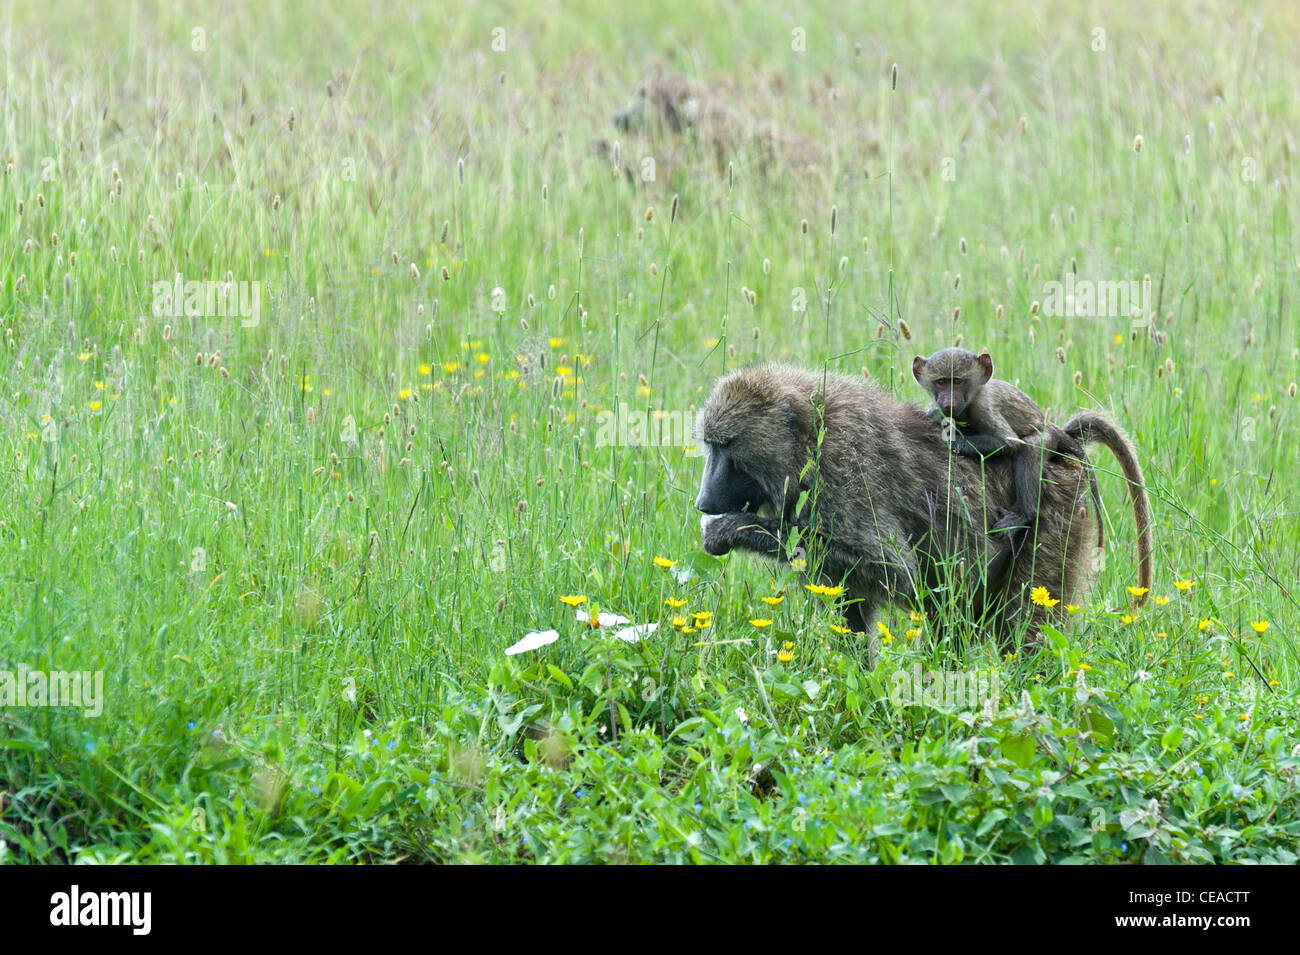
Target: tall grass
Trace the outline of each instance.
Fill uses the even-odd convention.
[[[1140,13],[1109,3],[1081,16],[1004,3],[769,12],[756,3],[720,4],[706,29],[694,5],[552,5],[523,14],[492,3],[430,11],[328,11],[276,1],[203,8],[9,5],[1,20],[3,178],[0,183],[0,668],[103,670],[104,716],[51,707],[0,708],[0,857],[15,860],[928,860],[1295,859],[1297,484],[1294,192],[1295,12],[1286,5]],[[1130,619],[1135,541],[1122,479],[1098,452],[1111,546],[1087,600],[1043,651],[1004,659],[991,644],[935,645],[903,608],[874,672],[825,599],[806,592],[788,568],[700,556],[693,499],[701,464],[681,446],[602,446],[600,412],[691,413],[721,371],[771,357],[861,375],[918,402],[910,358],[958,340],[993,350],[1003,373],[1060,416],[1082,406],[1107,409],[1137,440],[1156,509],[1157,603]],[[724,150],[687,138],[618,134],[609,117],[657,67],[697,77],[746,119]],[[1149,328],[1128,316],[1054,317],[1043,313],[1046,283],[1074,272],[1093,281],[1152,281],[1159,300]],[[261,320],[153,315],[154,283],[175,277],[261,282]],[[915,667],[999,672],[1001,708],[899,705],[895,687]],[[662,628],[634,647],[578,627],[565,594]],[[791,150],[774,164],[753,148],[749,120],[783,131]],[[560,630],[554,645],[507,661],[502,651],[528,631]]]

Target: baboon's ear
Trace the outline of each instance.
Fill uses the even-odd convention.
[[[919,355],[914,357],[912,368],[915,379],[919,383],[924,384],[923,374],[927,361],[925,357]]]
[[[993,362],[989,353],[985,350],[977,358],[978,363],[983,373],[983,379],[985,383],[993,377]]]

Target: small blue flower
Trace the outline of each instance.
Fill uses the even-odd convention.
[[[312,785],[310,788],[311,793],[314,795],[320,795],[320,787],[317,785]]]
[[[582,788],[576,789],[575,795],[579,798],[584,798],[587,794],[586,790]]]
[[[395,740],[390,740],[387,745],[387,750],[391,751],[395,748],[396,742]]]
[[[522,844],[526,846],[530,841],[529,836],[525,834],[522,837]]]
[[[1203,775],[1203,769],[1198,763],[1195,768],[1196,773],[1197,777]]]
[[[1232,793],[1234,798],[1240,798],[1242,791],[1242,787],[1239,785],[1234,785],[1232,788]]]
[[[93,741],[88,741],[85,745],[85,749],[88,751],[93,751],[96,747],[96,743]]]
[[[193,731],[196,727],[196,721],[189,721],[187,724],[187,730]]]
[[[789,848],[792,844],[792,840],[789,836],[784,841],[784,847]]]
[[[1120,847],[1122,853],[1127,853],[1128,849],[1127,842],[1122,842]]]
[[[806,805],[806,798],[805,794],[800,793],[797,797],[797,801],[799,805]]]
[[[696,812],[700,812],[702,809],[702,803],[698,801],[694,804],[694,808]]]
[[[832,761],[831,757],[826,757],[823,761],[824,765],[828,766],[832,765]]]

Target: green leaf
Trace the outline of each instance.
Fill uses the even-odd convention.
[[[1180,744],[1183,737],[1183,729],[1181,725],[1175,725],[1168,730],[1162,735],[1161,739],[1162,751],[1168,751],[1174,749]]]
[[[1032,760],[1035,750],[1035,743],[1033,738],[1028,736],[1013,737],[1002,740],[1001,745],[1001,753],[1019,768],[1027,768]]]
[[[571,680],[560,668],[552,664],[547,664],[547,668],[550,675],[556,681],[561,683],[567,688],[572,691],[574,686]]]
[[[1041,632],[1047,639],[1053,649],[1059,652],[1065,652],[1068,647],[1068,642],[1066,637],[1059,631],[1048,625],[1041,626]]]
[[[1109,742],[1114,735],[1115,726],[1111,719],[1095,705],[1087,710],[1087,717],[1093,739],[1099,742]]]

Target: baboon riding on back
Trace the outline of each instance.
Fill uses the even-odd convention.
[[[957,597],[1004,642],[1020,631],[1030,643],[1054,611],[1030,602],[1030,591],[1041,586],[1063,605],[1075,595],[1093,540],[1088,478],[1078,464],[1064,457],[1045,461],[1037,513],[1027,531],[1028,548],[1004,571],[990,575],[987,568],[1004,552],[1001,540],[985,531],[1017,501],[1012,461],[993,457],[983,461],[949,453],[936,420],[918,406],[896,400],[864,381],[782,365],[764,365],[734,372],[719,381],[699,417],[697,435],[708,455],[698,501],[705,551],[717,555],[740,549],[787,561],[795,538],[823,583],[846,584],[846,621],[855,631],[870,632],[882,603],[937,604]],[[1089,413],[1076,416],[1062,428],[1081,444],[1097,439],[1131,454],[1131,444],[1105,416]]]

